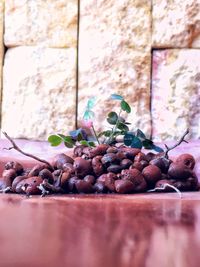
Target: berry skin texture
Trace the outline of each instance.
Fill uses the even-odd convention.
[[[194,157],[190,154],[182,154],[176,159],[175,163],[180,163],[184,165],[188,168],[192,170],[193,169],[195,165],[195,161]]]
[[[148,165],[150,166],[145,167],[142,172],[143,175],[145,179],[148,184],[154,184],[159,180],[160,180],[162,175],[161,171],[157,166],[153,165]]]

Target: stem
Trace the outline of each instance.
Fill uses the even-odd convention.
[[[95,137],[98,143],[99,144],[100,144],[97,134],[93,125],[92,123],[92,129]]]
[[[164,157],[168,159],[169,158],[168,155],[169,151],[177,147],[178,146],[183,142],[189,143],[184,139],[187,134],[189,133],[189,129],[186,130],[186,131],[180,139],[176,144],[170,147],[169,147],[165,144],[166,149]]]
[[[51,170],[53,171],[54,169],[51,164],[47,161],[39,158],[31,154],[25,152],[20,149],[12,139],[6,132],[3,132],[4,136],[10,141],[13,146],[9,148],[5,148],[3,149],[9,150],[14,149],[18,151],[20,153],[26,156],[34,159],[38,161],[46,164],[50,169]]]

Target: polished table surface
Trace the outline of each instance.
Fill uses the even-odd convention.
[[[43,198],[35,196],[28,198],[20,195],[8,194],[0,194],[0,267],[111,267],[200,267],[200,192],[183,193],[181,200],[177,193],[121,195],[80,195],[50,196]],[[51,160],[54,155],[60,152],[66,152],[66,147],[52,148],[45,142],[17,140],[17,144],[24,150],[40,157]],[[14,158],[26,166],[32,166],[35,162],[13,150],[9,151],[2,148],[10,146],[9,141],[0,139],[0,173],[2,173],[5,162]],[[200,140],[184,144],[169,153],[172,158],[182,153],[192,153],[197,161],[195,169],[200,182]]]
[[[0,224],[0,267],[7,267],[54,267],[126,267],[186,267],[200,267],[200,192],[194,193],[183,193],[181,200],[177,193],[160,194],[112,195],[108,196],[98,195],[80,195],[50,196],[43,198],[34,196],[29,198],[20,195],[0,194],[0,209],[1,213]]]

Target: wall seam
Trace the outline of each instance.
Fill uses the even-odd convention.
[[[78,101],[79,103],[78,99],[79,83],[79,37],[80,21],[80,0],[76,0],[78,1],[77,3],[78,5],[77,10],[78,8],[77,13],[77,44],[76,49],[77,53],[76,58],[76,90],[75,103],[76,107],[75,114],[75,127],[77,130],[78,126]]]

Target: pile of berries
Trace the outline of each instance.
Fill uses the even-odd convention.
[[[181,191],[195,191],[199,189],[198,180],[193,170],[195,165],[195,160],[193,156],[189,154],[183,154],[177,157],[174,162],[166,157],[163,153],[155,154],[151,152],[145,154],[141,149],[127,147],[123,145],[117,147],[102,144],[93,148],[82,145],[75,147],[73,157],[63,154],[58,154],[52,162],[52,167],[45,164],[37,164],[31,169],[26,169],[19,163],[14,161],[6,163],[0,182],[0,188],[2,192],[8,191],[30,195],[35,194],[60,193],[118,193],[120,194],[146,192],[155,188],[168,192],[173,191],[173,186]]]

